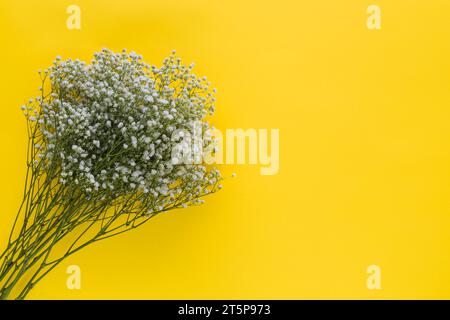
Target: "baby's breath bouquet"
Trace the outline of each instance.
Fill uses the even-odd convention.
[[[42,83],[39,96],[22,107],[27,119],[28,136],[27,169],[23,198],[5,249],[0,255],[0,299],[23,299],[44,276],[69,256],[90,244],[128,231],[141,225],[159,213],[173,209],[202,203],[201,198],[220,189],[221,176],[217,170],[198,162],[188,162],[174,159],[173,145],[184,132],[193,134],[193,123],[201,123],[200,130],[204,133],[210,128],[204,117],[214,111],[214,97],[206,78],[199,78],[191,73],[192,66],[185,67],[174,53],[162,62],[162,67],[151,66],[142,61],[142,57],[132,52],[115,53],[103,48],[89,64],[78,60],[62,60],[58,56],[50,68],[40,72]],[[208,144],[212,139],[206,139],[201,143]]]

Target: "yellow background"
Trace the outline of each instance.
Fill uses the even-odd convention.
[[[274,176],[260,176],[258,166],[225,166],[226,175],[236,170],[237,178],[226,181],[224,190],[208,199],[205,206],[170,212],[159,217],[133,232],[94,245],[69,258],[40,283],[30,294],[31,299],[53,298],[60,299],[111,298],[139,299],[254,298],[294,299],[313,298],[450,298],[450,2],[446,0],[356,0],[274,1],[126,0],[26,1],[0,0],[1,172],[0,195],[0,244],[4,245],[20,200],[25,168],[26,126],[19,106],[38,93],[39,80],[36,71],[49,65],[56,55],[90,60],[93,52],[105,47],[115,50],[125,48],[141,53],[148,62],[156,65],[175,48],[186,63],[196,62],[196,74],[206,75],[219,90],[217,109],[213,122],[218,128],[280,128],[280,172]],[[366,286],[366,267],[373,263],[382,268],[382,290],[368,290]],[[72,264],[80,265],[82,273],[82,290],[66,289],[66,267]],[[368,30],[366,8],[373,3],[381,6],[382,30]],[[81,7],[81,30],[68,30],[66,9],[72,3]]]

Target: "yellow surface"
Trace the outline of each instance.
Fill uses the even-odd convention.
[[[29,298],[83,299],[88,298],[163,299],[214,298],[450,298],[450,2],[446,0],[397,1],[377,0],[382,16],[382,30],[368,30],[366,9],[372,2],[359,0],[221,1],[128,0],[26,1],[0,0],[1,139],[0,242],[3,247],[20,199],[25,169],[26,128],[19,106],[38,93],[39,80],[36,71],[49,65],[54,57],[90,59],[93,52],[105,47],[115,50],[125,48],[141,53],[148,62],[157,64],[175,48],[186,63],[195,61],[197,74],[208,76],[218,90],[218,104],[214,122],[218,128],[280,128],[280,172],[274,176],[260,176],[258,166],[224,166],[225,173],[237,172],[237,178],[226,181],[223,191],[209,198],[205,206],[175,211],[159,217],[133,232],[94,245],[73,256],[57,268],[32,291]],[[82,275],[82,290],[67,290],[65,269],[72,264],[80,265]],[[366,268],[374,263],[382,269],[382,290],[368,290]],[[66,9],[72,3],[81,7],[81,30],[68,30]]]

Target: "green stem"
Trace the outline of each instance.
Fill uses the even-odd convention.
[[[3,289],[0,295],[0,300],[7,300],[11,290],[9,289],[5,289],[4,291]]]

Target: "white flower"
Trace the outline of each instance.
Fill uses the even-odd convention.
[[[132,146],[135,148],[137,148],[137,142],[138,144],[136,137],[134,136],[132,136],[131,139]]]
[[[42,160],[48,168],[54,163],[62,169],[60,174],[65,185],[73,187],[93,196],[97,193],[107,191],[110,199],[139,192],[152,200],[141,202],[154,206],[157,199],[162,208],[169,208],[171,204],[180,206],[179,198],[184,206],[200,203],[195,199],[216,189],[221,177],[219,171],[209,170],[201,164],[186,164],[182,159],[172,158],[172,151],[177,149],[172,143],[173,134],[179,131],[179,139],[195,135],[191,123],[202,122],[202,131],[207,132],[210,126],[203,119],[213,108],[214,99],[205,80],[190,73],[192,68],[183,66],[173,55],[165,59],[161,68],[149,67],[137,53],[116,53],[105,49],[94,55],[93,63],[87,64],[78,60],[63,61],[58,57],[48,72],[52,91],[40,103],[32,99],[30,104],[39,104],[39,113],[28,118],[37,125],[42,135],[42,143],[38,148],[43,155]],[[204,146],[195,146],[196,150],[202,150],[210,140],[206,139]],[[27,106],[20,108],[27,113]]]

